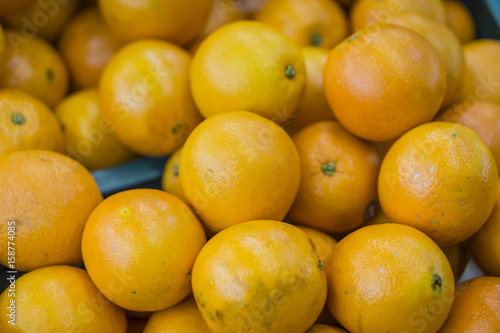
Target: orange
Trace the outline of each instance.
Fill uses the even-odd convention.
[[[307,75],[306,85],[304,95],[296,111],[284,125],[284,127],[288,133],[292,134],[303,128],[316,122],[327,120],[334,120],[335,118],[329,105],[324,92],[323,79],[323,72],[328,57],[329,51],[322,48],[310,47],[303,47],[301,50],[304,57]]]
[[[169,193],[174,195],[180,199],[186,201],[181,185],[179,174],[179,164],[181,152],[181,148],[179,148],[171,155],[165,167],[164,172],[162,178],[162,189]]]
[[[293,140],[297,149],[301,165],[301,178],[300,185],[297,195],[288,215],[294,222],[332,233],[350,230],[362,224],[370,207],[377,196],[377,178],[380,162],[379,155],[374,145],[361,140],[345,130],[338,122],[326,121],[310,125],[294,135]]]
[[[207,20],[213,2],[209,0],[165,0],[145,1],[99,0],[99,4],[100,10],[109,26],[117,33],[129,40],[133,40],[153,38],[163,39],[177,44],[184,45],[193,40],[202,30]]]
[[[490,150],[474,131],[460,124],[437,122],[433,122],[418,127],[408,132],[396,141],[383,160],[379,177],[378,190],[381,207],[391,220],[414,227],[422,231],[443,247],[454,245],[467,239],[480,229],[489,216],[494,206],[497,193],[498,181],[497,168]]]
[[[479,277],[467,281],[457,286],[455,294],[455,300],[448,318],[444,325],[439,331],[440,333],[481,332],[500,332],[500,278],[496,277]]]
[[[465,44],[463,48],[466,62],[466,74],[464,82],[463,93],[465,98],[469,97],[476,98],[480,100],[488,100],[500,104],[500,68],[498,65],[498,55],[500,52],[500,41],[487,39],[480,39]]]
[[[441,248],[443,252],[446,256],[449,262],[452,269],[455,281],[458,281],[462,275],[469,260],[470,256],[470,252],[466,242],[462,242],[448,247]]]
[[[413,31],[400,27],[389,25],[381,28],[377,34],[373,34],[366,30],[359,31],[337,46],[330,54],[325,68],[324,77],[325,93],[332,109],[339,122],[348,130],[359,137],[373,141],[388,141],[397,138],[413,127],[431,120],[438,111],[446,91],[446,77],[445,70],[437,53],[433,47],[425,38]]]
[[[15,296],[10,296],[8,288],[1,294],[0,301],[2,312],[0,319],[0,329],[3,333],[18,332],[72,332],[76,333],[97,332],[108,332],[125,333],[127,328],[126,316],[123,310],[109,301],[98,291],[85,271],[76,267],[64,266],[51,266],[34,270],[19,278],[15,283]],[[9,324],[9,305],[15,300],[15,325]]]
[[[251,332],[255,333],[266,332],[280,333],[291,332],[305,332],[314,322],[323,308],[326,297],[326,279],[323,265],[311,240],[298,228],[282,222],[267,220],[245,222],[231,227],[214,236],[201,251],[193,268],[193,294],[204,319],[212,333],[227,332]]]
[[[300,163],[296,148],[290,138],[283,129],[271,121],[253,113],[244,111],[235,111],[214,116],[201,123],[189,137],[182,149],[179,168],[182,189],[187,200],[194,209],[208,229],[217,232],[235,224],[256,219],[267,219],[282,220],[290,208],[298,190],[300,179]]]
[[[35,36],[44,38],[51,41],[55,41],[59,36],[63,29],[70,20],[76,11],[79,3],[77,0],[37,1],[23,9],[2,18],[2,21],[7,28],[23,30],[24,36],[31,37]]]
[[[476,31],[474,21],[470,13],[466,7],[460,2],[453,0],[444,0],[443,3],[445,8],[446,20],[447,25],[451,28],[462,43],[466,43],[476,38]]]
[[[327,262],[337,243],[335,239],[329,235],[321,231],[311,228],[303,226],[297,225],[296,227],[303,231],[313,242],[317,250],[319,258],[323,262]]]
[[[327,264],[328,292],[327,304],[334,317],[351,333],[364,332],[436,332],[446,319],[452,305],[454,288],[453,273],[446,257],[437,245],[422,232],[407,226],[389,223],[369,226],[355,231],[340,241]]]
[[[97,8],[92,7],[83,11],[76,17],[71,22],[64,30],[59,41],[59,49],[68,66],[74,88],[83,88],[94,87],[98,85],[100,76],[105,66],[115,53],[121,48],[124,43],[104,22]]]
[[[137,153],[148,155],[167,155],[171,153],[182,144],[192,130],[201,120],[191,96],[189,88],[189,72],[191,64],[191,57],[187,52],[172,44],[157,40],[146,40],[132,43],[121,49],[110,61],[105,68],[100,81],[101,105],[104,117],[109,118],[115,127],[115,134],[124,144]]]
[[[437,52],[445,68],[446,76],[446,92],[441,107],[445,107],[459,101],[461,97],[461,93],[465,74],[465,62],[461,43],[450,28],[435,21],[430,17],[425,15],[410,12],[391,17],[389,23],[410,29],[420,34],[430,42]]]
[[[497,125],[500,121],[500,105],[487,101],[481,101],[473,99],[469,99],[455,105],[449,109],[438,114],[435,120],[458,123],[470,128],[475,131],[490,149],[495,159],[496,165],[500,166],[500,129]]]
[[[64,148],[64,139],[59,122],[50,109],[42,102],[28,94],[18,89],[4,89],[0,91],[0,129],[0,155],[4,155],[15,151],[31,149],[42,149],[63,152]]]
[[[312,326],[305,332],[308,333],[346,333],[346,331],[340,328],[334,326],[330,326],[321,324],[316,324]]]
[[[478,265],[487,275],[496,276],[500,276],[500,244],[498,240],[500,239],[500,214],[499,210],[500,204],[500,190],[496,199],[496,204],[490,216],[486,222],[477,233],[472,236],[469,240],[469,244],[472,255]]]
[[[0,0],[0,16],[5,16],[16,12],[23,9],[35,2],[37,0],[14,0],[16,1],[8,0]]]
[[[191,272],[195,259],[206,241],[203,229],[199,221],[186,204],[174,196],[162,191],[147,189],[138,189],[118,193],[107,198],[91,214],[85,227],[82,243],[83,258],[87,271],[99,290],[114,303],[126,309],[134,311],[158,311],[179,303],[191,292]]]
[[[191,87],[194,99],[202,115],[206,118],[221,113],[242,110],[253,112],[282,124],[293,114],[301,100],[306,83],[306,73],[303,56],[299,48],[292,40],[265,24],[251,21],[241,21],[226,25],[213,33],[202,42],[194,57],[191,72]]]
[[[66,150],[67,154],[84,165],[87,169],[92,170],[110,167],[127,161],[133,158],[134,154],[122,143],[118,140],[114,134],[114,129],[109,119],[103,117],[100,105],[100,97],[97,89],[94,88],[77,92],[64,99],[56,108],[55,112],[63,127],[66,141]]]
[[[70,158],[55,152],[39,150],[25,150],[0,157],[0,213],[2,217],[0,223],[0,251],[7,252],[9,241],[15,243],[15,270],[28,271],[40,267],[61,264],[74,265],[82,261],[81,240],[84,227],[88,217],[92,211],[102,200],[102,196],[97,185],[92,176],[82,165]],[[0,261],[3,265],[11,266],[7,256],[1,256]],[[9,238],[13,230],[16,237]]]
[[[392,0],[357,0],[354,3],[350,11],[350,20],[353,31],[364,28],[366,26],[372,25],[379,23],[384,23],[388,21],[394,16],[406,12],[415,12],[429,16],[437,22],[441,24],[446,24],[446,16],[444,6],[442,0],[400,0],[396,1]]]
[[[325,48],[329,50],[343,40],[347,35],[348,31],[348,27],[346,15],[343,9],[336,1],[326,0],[270,0],[255,16],[256,20],[270,25],[283,33],[292,39],[300,46],[313,46]]]
[[[204,321],[193,297],[191,296],[182,302],[165,310],[154,313],[149,320],[143,332],[146,333],[180,333],[184,332],[187,333],[191,332],[195,333],[211,333]]]
[[[67,91],[68,87],[68,75],[66,67],[63,60],[58,52],[46,41],[36,37],[26,38],[21,31],[6,30],[7,41],[3,60],[0,64],[0,88],[17,88],[22,89],[46,103],[49,107],[53,107],[63,98]]]

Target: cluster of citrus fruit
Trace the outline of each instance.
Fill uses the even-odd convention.
[[[500,332],[500,195],[498,178],[500,151],[500,40],[475,40],[474,22],[466,8],[454,0],[182,0],[125,1],[121,0],[0,0],[0,139],[0,263],[8,267],[10,285],[0,296],[0,332],[277,332]],[[152,189],[127,190],[104,199],[89,170],[114,166],[140,155],[170,156],[162,181],[164,191]],[[456,285],[471,255],[486,275]],[[17,271],[28,272],[16,280]],[[73,267],[83,261],[85,269]]]

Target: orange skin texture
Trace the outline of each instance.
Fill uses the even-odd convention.
[[[396,15],[406,12],[416,12],[430,17],[439,23],[445,25],[446,23],[446,16],[444,6],[441,0],[400,0],[396,1],[390,0],[357,0],[354,3],[350,11],[350,19],[352,30],[354,31],[365,28],[367,26],[386,22]]]
[[[0,301],[2,312],[0,319],[0,329],[3,333],[40,332],[72,332],[76,333],[97,332],[108,332],[125,333],[127,329],[127,323],[124,310],[107,300],[98,290],[92,282],[87,272],[79,268],[61,265],[40,268],[26,274],[16,280],[15,296],[16,314],[15,326],[8,323],[7,308],[12,297],[8,296],[8,288],[0,296]]]
[[[161,39],[180,45],[186,45],[201,33],[209,16],[212,1],[208,0],[145,0],[133,1],[111,0],[98,0],[99,8],[106,22],[116,33],[121,35],[124,39],[131,40],[135,40],[152,38]]]
[[[455,280],[458,281],[462,275],[468,262],[470,257],[470,253],[469,248],[466,242],[462,242],[451,246],[441,248],[443,252],[446,256],[449,262],[452,269]]]
[[[422,231],[443,247],[454,245],[465,240],[478,231],[488,218],[494,206],[497,194],[498,180],[497,168],[490,150],[474,131],[460,124],[440,122],[434,122],[416,127],[398,139],[384,158],[380,171],[378,189],[381,207],[392,221],[414,227]]]
[[[409,12],[411,13],[405,13],[391,17],[389,23],[410,29],[420,34],[424,37],[432,44],[445,67],[446,75],[446,92],[440,108],[446,107],[460,100],[463,83],[465,75],[465,61],[461,43],[450,28],[437,22],[430,17],[425,15]]]
[[[183,192],[179,175],[179,166],[180,158],[182,147],[174,152],[170,157],[165,167],[162,179],[162,189],[167,192],[174,195],[185,202],[187,202]]]
[[[463,93],[464,98],[470,97],[474,97],[480,100],[488,100],[500,104],[500,85],[497,83],[500,82],[500,68],[498,65],[498,54],[500,54],[500,41],[488,39],[480,39],[465,44],[463,48],[466,62],[466,73],[464,82]]]
[[[342,8],[336,1],[324,0],[270,0],[255,16],[255,20],[268,24],[292,39],[300,46],[312,46],[321,47],[330,50],[347,36],[348,32],[348,25],[346,15]],[[320,39],[317,42],[312,40],[312,35],[318,35]]]
[[[470,238],[468,242],[473,258],[486,275],[495,276],[500,276],[500,242],[498,241],[500,238],[500,213],[499,209],[500,205],[500,192],[499,190],[497,197],[495,206],[490,216],[486,222],[477,233],[476,233]]]
[[[190,136],[182,149],[179,168],[182,189],[187,200],[208,229],[217,232],[235,224],[256,219],[267,219],[282,220],[290,208],[298,190],[300,179],[300,161],[293,142],[283,129],[273,122],[253,113],[244,111],[235,111],[214,116],[201,123]]]
[[[490,149],[495,159],[496,165],[500,166],[500,126],[498,125],[500,122],[500,105],[487,101],[481,101],[470,99],[468,99],[438,114],[438,116],[434,120],[458,123],[474,130],[486,144]]]
[[[187,52],[172,44],[157,40],[145,40],[132,43],[121,49],[111,60],[105,68],[100,81],[101,106],[104,116],[110,119],[115,126],[115,135],[132,150],[140,154],[161,156],[170,154],[182,144],[193,129],[202,119],[195,107],[189,89],[189,73],[191,61],[191,57]]]
[[[93,88],[79,91],[65,98],[56,108],[55,113],[63,126],[66,144],[67,154],[81,163],[90,170],[93,170],[110,167],[128,161],[134,157],[134,153],[130,150],[113,134],[114,130],[109,120],[103,117],[100,105],[100,97],[97,89]]]
[[[305,332],[308,333],[346,333],[348,332],[340,328],[334,326],[330,326],[321,324],[316,324],[312,326]]]
[[[455,293],[455,300],[448,318],[444,325],[439,331],[439,333],[457,333],[490,332],[496,332],[500,331],[500,277],[478,277],[467,281],[457,286]]]
[[[149,320],[143,332],[146,333],[180,333],[184,332],[209,333],[211,332],[203,319],[195,301],[193,297],[189,296],[186,300],[174,306],[164,310],[154,313]]]
[[[365,210],[373,200],[377,199],[377,177],[380,164],[380,157],[374,145],[361,140],[345,130],[337,121],[326,121],[310,125],[294,135],[293,140],[297,148],[301,164],[301,181],[298,193],[288,215],[294,222],[331,233],[346,231],[355,228],[363,223]],[[327,163],[335,163],[335,170],[330,176],[322,170]]]
[[[313,242],[316,247],[319,257],[322,262],[327,262],[335,247],[337,242],[334,238],[327,234],[321,231],[311,228],[303,226],[297,225],[296,227],[303,231]]]
[[[325,92],[330,105],[336,117],[345,128],[359,137],[373,141],[388,141],[397,138],[413,127],[431,120],[438,111],[446,91],[446,77],[445,70],[434,47],[423,36],[405,28],[389,25],[380,28],[376,35],[367,30],[359,31],[331,51],[325,68],[324,77]]]
[[[303,128],[316,122],[328,120],[336,120],[326,98],[323,82],[323,72],[328,57],[329,51],[323,48],[309,47],[301,48],[305,63],[307,76],[307,81],[304,95],[295,113],[284,125],[285,130],[291,135]]]
[[[279,123],[283,123],[292,116],[301,101],[306,85],[306,72],[303,56],[298,46],[290,39],[266,24],[253,21],[241,21],[226,25],[213,33],[202,42],[194,57],[191,72],[191,87],[194,99],[202,115],[207,118],[220,113],[242,110],[253,112]],[[294,69],[295,77],[287,77],[286,70],[289,65]]]
[[[11,42],[6,43],[5,51],[2,62],[0,62],[0,88],[18,88],[24,90],[45,103],[50,107],[54,107],[65,95],[68,89],[68,74],[66,66],[61,56],[49,43],[42,39],[36,37],[30,38],[24,38],[22,32],[14,30],[6,30],[5,34],[8,40],[12,39],[16,41],[15,43]]]
[[[71,22],[63,31],[58,46],[61,54],[68,65],[69,73],[70,71],[73,86],[78,89],[93,87],[97,86],[103,69],[116,52],[124,45],[124,41],[108,27],[102,18],[97,8],[93,7],[83,11],[76,17]]]
[[[311,240],[299,229],[286,223],[268,220],[262,220],[242,223],[231,227],[215,235],[200,252],[193,269],[193,294],[204,319],[212,333],[227,332],[251,332],[255,333],[268,332],[278,333],[293,332],[305,332],[314,322],[323,308],[326,297],[326,278],[323,265]]]
[[[7,254],[8,240],[8,221],[15,221],[16,269],[22,271],[26,271],[45,266],[63,264],[74,265],[82,261],[81,240],[84,227],[88,217],[92,211],[103,199],[98,187],[92,176],[82,165],[70,158],[55,152],[39,150],[25,150],[0,157],[0,201],[4,204],[0,205],[0,250]],[[7,265],[7,256],[1,256],[0,261],[3,265]]]
[[[114,303],[128,310],[137,311],[158,311],[177,304],[191,293],[191,270],[198,254],[206,241],[206,236],[199,221],[186,204],[174,196],[162,191],[146,189],[123,191],[109,197],[93,211],[86,224],[83,236],[82,247],[84,263],[93,281],[101,292]]]
[[[34,0],[18,0],[14,1],[10,0],[0,0],[0,16],[3,16],[11,14],[23,9],[29,6],[36,1]]]
[[[410,332],[418,330],[420,332],[436,332],[446,319],[452,305],[454,289],[453,273],[446,257],[437,245],[427,236],[414,228],[397,224],[383,224],[365,227],[350,234],[339,242],[327,265],[328,291],[327,305],[334,316],[342,326],[352,333],[365,332]],[[426,316],[432,316],[433,321],[425,321]],[[435,311],[434,303],[440,304]],[[426,326],[420,327],[422,320]]]
[[[445,8],[446,20],[447,25],[451,28],[462,43],[466,43],[476,38],[476,30],[474,21],[470,13],[466,7],[461,3],[457,1],[453,0],[444,0],[443,3]]]
[[[80,1],[71,0],[69,1],[60,1],[52,2],[36,1],[28,7],[6,16],[2,17],[2,21],[8,29],[22,29],[27,26],[31,27],[28,31],[32,32],[31,28],[34,28],[33,32],[36,32],[36,36],[46,39],[52,42],[58,38],[61,32],[70,20],[76,11]]]
[[[56,151],[62,153],[64,150],[64,139],[59,122],[50,109],[42,102],[21,90],[15,89],[2,89],[0,92],[0,127],[2,130],[0,133],[0,156],[16,151],[32,149],[40,149]],[[12,117],[19,117],[20,114],[24,120],[18,122]]]

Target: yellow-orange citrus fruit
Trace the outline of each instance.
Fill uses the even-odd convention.
[[[492,332],[500,332],[500,277],[479,277],[467,281],[457,286],[455,293],[455,299],[450,313],[444,325],[438,333]]]
[[[480,229],[489,216],[494,206],[497,193],[498,181],[497,168],[493,157],[487,146],[474,131],[460,124],[440,122],[432,122],[413,129],[397,140],[384,158],[380,171],[378,189],[381,207],[392,221],[414,227],[422,231],[443,247],[454,245],[467,239]]]
[[[282,32],[293,40],[300,46],[309,46],[322,47],[329,50],[343,40],[348,35],[348,25],[346,15],[344,11],[336,1],[326,0],[270,0],[255,16],[256,20],[267,24]]]
[[[180,158],[182,147],[175,151],[175,153],[171,155],[165,167],[164,172],[162,178],[162,189],[169,193],[174,195],[180,199],[186,202],[186,199],[183,192],[179,175],[179,166]]]
[[[241,21],[229,24],[217,30],[204,40],[196,52],[193,61],[191,72],[191,86],[194,99],[202,115],[206,118],[221,113],[242,110],[253,112],[282,124],[293,114],[301,100],[306,84],[306,73],[303,56],[299,48],[292,40],[265,24],[252,21]]]
[[[297,225],[296,227],[303,231],[313,242],[317,250],[319,257],[322,262],[327,262],[337,243],[335,239],[329,235],[321,231],[311,228],[303,226]]]
[[[267,219],[282,220],[290,208],[298,190],[300,179],[300,161],[293,142],[283,129],[273,122],[254,113],[243,111],[235,111],[214,116],[201,123],[189,137],[182,149],[179,168],[182,188],[186,199],[195,210],[204,224],[211,230],[216,232],[238,223],[258,219]]]
[[[365,227],[350,234],[339,242],[326,265],[328,282],[328,295],[327,302],[329,309],[342,326],[352,333],[367,332],[423,332],[427,333],[436,332],[446,319],[451,307],[454,290],[454,280],[451,268],[443,252],[430,238],[416,229],[403,225],[389,223]],[[432,316],[433,320],[425,320]]]
[[[362,138],[374,141],[388,141],[399,137],[413,127],[429,121],[435,116],[442,102],[446,88],[446,76],[444,67],[435,49],[424,37],[413,31],[398,26],[386,25],[375,35],[366,30],[358,31],[331,51],[324,71],[324,83],[326,96],[335,115],[341,124],[351,132]]]
[[[14,294],[8,295],[13,291],[8,288],[0,296],[1,313],[0,320],[0,332],[5,333],[32,332],[72,332],[76,333],[101,332],[126,333],[127,323],[124,310],[107,300],[97,289],[85,271],[79,268],[61,265],[40,268],[30,272],[15,281]],[[14,304],[13,312],[8,307]],[[8,323],[13,318],[14,325]],[[13,317],[8,317],[12,313]]]
[[[0,134],[0,155],[4,155],[15,151],[33,149],[39,149],[50,150],[60,152],[64,152],[64,139],[59,122],[53,113],[43,102],[19,89],[1,89],[0,94]]]
[[[447,25],[450,27],[462,43],[466,43],[476,38],[476,30],[474,21],[469,11],[461,2],[453,0],[444,0],[443,3],[445,8],[446,20]]]
[[[199,221],[186,204],[174,196],[162,191],[147,189],[138,189],[118,193],[104,200],[91,214],[85,227],[82,243],[83,260],[92,280],[103,294],[114,303],[126,309],[134,311],[158,311],[179,303],[191,292],[191,272],[195,259],[206,241],[206,236]]]
[[[323,308],[326,297],[326,278],[323,264],[319,259],[314,244],[302,231],[293,226],[282,222],[267,220],[261,220],[242,223],[231,227],[214,236],[205,246],[200,253],[193,268],[193,293],[201,313],[211,332],[251,332],[255,333],[266,332],[280,333],[293,332],[305,332],[314,322]]]
[[[189,71],[191,63],[191,57],[187,52],[172,44],[158,40],[144,40],[129,44],[120,50],[107,64],[102,75],[100,82],[101,105],[104,117],[109,118],[115,127],[115,135],[132,150],[138,153],[148,155],[168,155],[181,145],[195,126],[201,121],[201,117],[196,109],[189,90]]]
[[[326,121],[311,125],[303,129],[293,136],[293,141],[297,149],[301,165],[301,181],[297,195],[288,215],[294,222],[331,233],[346,231],[355,228],[371,217],[364,216],[377,197],[377,179],[380,162],[379,155],[374,145],[361,140],[344,129],[337,121]]]
[[[45,266],[63,264],[74,265],[82,261],[81,242],[84,226],[91,212],[102,200],[102,196],[97,185],[92,176],[83,166],[71,158],[55,152],[39,150],[27,150],[0,156],[0,217],[0,250],[7,255],[9,242],[15,243],[15,269],[25,271]],[[8,266],[8,256],[0,256],[0,263]],[[14,238],[7,238],[14,233]]]

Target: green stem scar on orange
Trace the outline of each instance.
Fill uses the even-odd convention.
[[[20,125],[24,124],[26,121],[25,117],[21,114],[17,113],[12,115],[12,120],[15,124]]]
[[[336,164],[333,162],[329,162],[322,165],[322,169],[325,175],[330,176],[331,176],[335,173],[336,169]]]
[[[291,79],[295,78],[296,74],[295,69],[291,66],[293,65],[288,65],[285,70],[285,74],[287,78]]]
[[[431,285],[433,289],[435,292],[439,292],[441,291],[443,286],[443,282],[440,276],[436,274],[434,274],[432,278]]]

